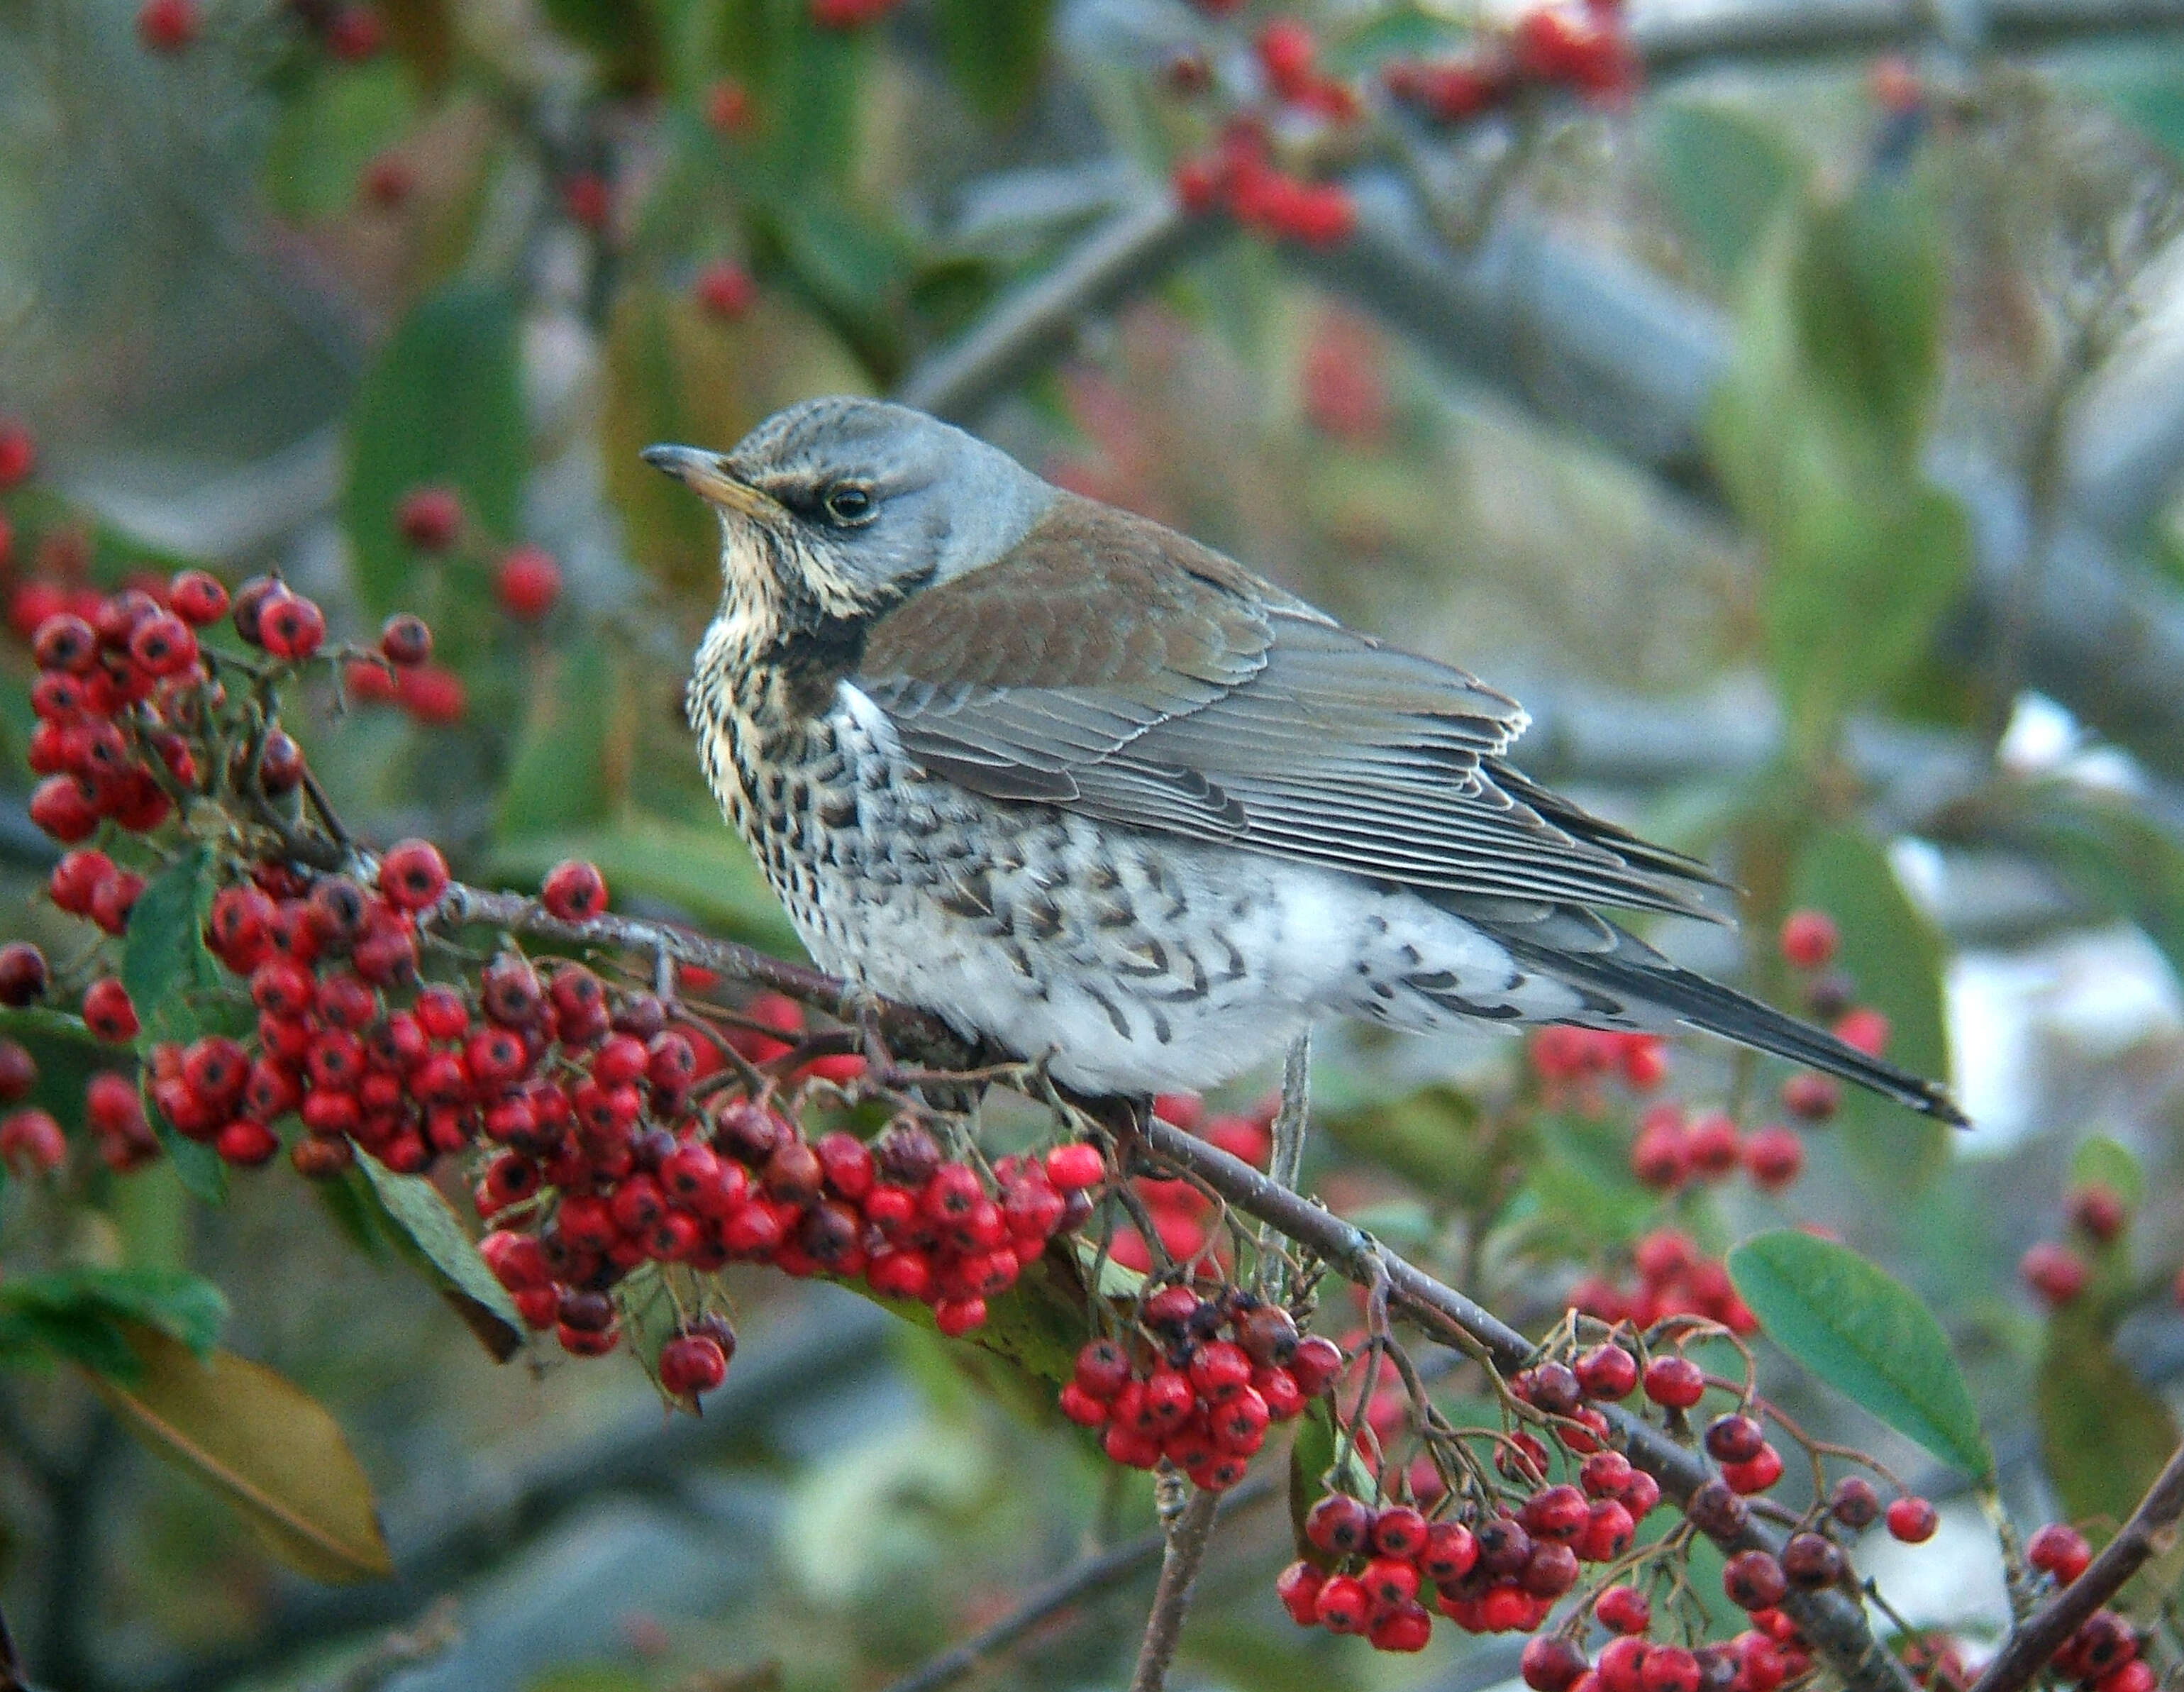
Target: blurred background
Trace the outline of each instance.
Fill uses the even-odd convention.
[[[0,0],[0,419],[36,455],[0,505],[10,617],[0,778],[0,929],[75,946],[39,893],[52,854],[26,818],[27,633],[53,588],[202,562],[229,579],[276,566],[354,639],[412,609],[437,631],[436,664],[404,685],[312,701],[312,763],[365,838],[433,837],[471,879],[523,886],[572,853],[599,863],[623,907],[788,950],[794,943],[700,784],[678,696],[717,588],[710,520],[634,455],[653,439],[725,446],[777,405],[826,392],[888,393],[950,416],[1066,484],[1182,527],[1360,626],[1478,673],[1530,707],[1523,766],[1603,812],[1711,857],[1748,891],[1743,933],[1658,933],[1680,955],[1796,1001],[1772,936],[1794,906],[1834,915],[1858,1000],[1888,1015],[1897,1059],[1952,1078],[1977,1125],[1953,1138],[1864,1100],[1809,1136],[1801,1181],[1649,1192],[1617,1152],[1644,1100],[1612,1077],[1484,1163],[1471,1129],[1523,1085],[1515,1042],[1385,1042],[1336,1030],[1320,1050],[1318,1188],[1499,1310],[1532,1321],[1666,1219],[1711,1249],[1783,1220],[1819,1221],[1888,1266],[1936,1308],[1966,1363],[2023,1519],[2120,1517],[2172,1447],[2184,1338],[2170,1285],[2184,1249],[2184,3],[2162,0],[1635,0],[1629,12],[1352,0]],[[771,1276],[734,1282],[743,1349],[701,1420],[670,1419],[627,1360],[493,1362],[398,1259],[359,1247],[284,1165],[202,1208],[164,1167],[0,1196],[0,1266],[90,1250],[192,1266],[229,1293],[228,1345],[307,1388],[346,1429],[379,1496],[396,1578],[330,1588],[285,1572],[214,1496],[137,1449],[72,1376],[0,1373],[0,1603],[38,1681],[73,1692],[369,1686],[519,1692],[888,1686],[1088,1553],[1145,1529],[1150,1484],[1108,1466],[1035,1394],[845,1293]],[[1269,1589],[1290,1534],[1278,1500],[1225,1528],[1177,1671],[1192,1686],[1485,1688],[1513,1676],[1514,1645],[1442,1632],[1423,1658],[1389,1658],[1286,1622]],[[1143,1561],[978,1671],[989,1684],[1112,1685],[1128,1672],[1151,1579]],[[2007,1617],[1992,1536],[1960,1499],[1935,1545],[1871,1554],[1900,1611],[1980,1639]],[[2028,1243],[2070,1241],[2065,1192],[2098,1177],[2134,1208],[2121,1239],[2075,1242],[2092,1282],[2059,1307],[2020,1279]],[[1774,1120],[1772,1084],[1690,1042],[1671,1053],[1673,1096]],[[1841,1402],[1783,1380],[1783,1403],[1947,1497],[1947,1476]],[[455,496],[439,532],[410,496]]]

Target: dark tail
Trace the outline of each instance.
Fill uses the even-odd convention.
[[[1968,1126],[1968,1120],[1944,1086],[1866,1055],[1826,1032],[1736,991],[1672,964],[1649,947],[1596,918],[1618,938],[1612,950],[1577,950],[1539,944],[1519,930],[1496,924],[1494,935],[1518,957],[1582,991],[1596,991],[1609,1002],[1600,1008],[1606,1017],[1624,1018],[1633,1008],[1651,1008],[1667,1012],[1687,1025],[1842,1078],[1953,1126]]]

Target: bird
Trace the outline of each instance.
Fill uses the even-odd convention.
[[[1317,1020],[1347,1016],[1410,1032],[1545,1025],[1661,1034],[1691,1027],[1853,1081],[1930,1118],[1964,1122],[1947,1091],[1665,957],[1607,913],[1713,918],[1724,885],[1706,864],[1592,815],[1525,777],[1507,757],[1529,721],[1518,702],[1462,671],[1354,630],[1214,550],[1148,519],[1053,486],[998,448],[923,412],[874,399],[829,396],[776,412],[727,451],[660,444],[641,455],[710,504],[721,522],[722,597],[698,649],[686,701],[706,779],[818,965],[866,993],[917,1007],[1092,1097],[1205,1092],[1278,1055]]]

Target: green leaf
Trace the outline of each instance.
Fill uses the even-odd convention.
[[[572,829],[604,821],[616,807],[627,781],[635,727],[633,702],[626,672],[608,645],[594,635],[581,634],[537,669],[528,713],[496,809],[495,832],[505,835]]]
[[[621,90],[642,90],[657,82],[660,74],[661,34],[651,4],[645,0],[541,0],[541,8],[549,21],[566,36],[593,54],[609,86]]]
[[[2070,1170],[2070,1187],[2106,1186],[2134,1210],[2143,1201],[2145,1192],[2144,1175],[2137,1157],[2120,1142],[2106,1135],[2092,1135],[2080,1143],[2074,1152]]]
[[[165,1153],[184,1188],[201,1203],[223,1206],[228,1198],[227,1167],[213,1147],[181,1135],[166,1120],[148,1097],[145,1102],[148,1116]]]
[[[504,1361],[520,1346],[523,1324],[508,1294],[482,1258],[470,1234],[439,1190],[422,1176],[399,1175],[366,1153],[358,1151],[355,1159],[398,1241],[406,1241],[443,1292],[497,1357]]]
[[[1939,218],[1926,195],[1910,184],[1869,175],[1849,198],[1814,204],[1803,222],[1790,271],[1791,299],[1803,364],[1850,417],[1878,432],[1901,462],[1914,454],[1930,407],[1939,366],[1945,276]]]
[[[210,1487],[238,1510],[268,1550],[288,1566],[320,1583],[341,1583],[387,1577],[393,1572],[368,1480],[333,1417],[317,1401],[273,1371],[220,1350],[200,1361],[182,1344],[151,1328],[131,1327],[128,1340],[139,1365],[135,1381],[125,1387],[97,1376],[93,1382],[120,1422],[148,1448]]]
[[[616,896],[627,891],[665,902],[704,926],[777,953],[794,953],[801,946],[777,900],[743,842],[725,824],[711,826],[683,823],[636,812],[603,829],[546,835],[521,835],[497,842],[486,862],[488,874],[506,881],[534,886],[554,865],[572,857],[596,863]]]
[[[1696,248],[1719,277],[1733,277],[1757,249],[1770,223],[1808,175],[1808,164],[1776,128],[1736,108],[1724,104],[1673,102],[1658,110],[1652,126],[1651,147],[1663,192]]]
[[[362,383],[351,414],[343,519],[353,547],[356,583],[365,608],[375,619],[411,606],[414,556],[396,528],[396,508],[404,494],[425,484],[450,484],[460,494],[471,518],[490,537],[504,540],[514,534],[528,449],[518,383],[516,312],[510,293],[496,287],[458,281],[432,293],[399,324]],[[442,639],[454,631],[441,623]]]
[[[1713,400],[1706,433],[1713,467],[1729,501],[1765,541],[1769,558],[1760,608],[1766,656],[1786,704],[1795,751],[1808,762],[1830,745],[1846,712],[1902,684],[1925,652],[1936,623],[1953,600],[1970,566],[1970,537],[1960,508],[1921,477],[1916,449],[1933,383],[1931,343],[1938,338],[1938,302],[1879,260],[1838,249],[1886,216],[1856,205],[1808,207],[1803,220],[1777,234],[1747,286],[1731,364]],[[1906,327],[1891,313],[1925,311],[1928,321]]]
[[[0,1283],[0,1320],[64,1358],[119,1378],[133,1378],[136,1365],[123,1325],[142,1324],[172,1337],[201,1357],[209,1354],[227,1315],[227,1302],[216,1287],[199,1276],[179,1271],[145,1269],[70,1268],[12,1277]]]
[[[1773,1341],[1814,1374],[1937,1457],[1976,1478],[1988,1477],[1994,1465],[1972,1400],[1940,1325],[1919,1299],[1884,1271],[1839,1244],[1787,1228],[1762,1234],[1731,1249],[1726,1262],[1734,1284]]]
[[[1949,1064],[1946,1015],[1946,956],[1942,936],[1904,892],[1881,846],[1857,829],[1844,828],[1820,832],[1804,845],[1791,876],[1792,903],[1827,912],[1836,919],[1841,934],[1838,964],[1854,979],[1860,1002],[1882,1011],[1891,1025],[1887,1058],[1900,1067],[1927,1077],[1947,1078]],[[1847,1086],[1836,1126],[1854,1164],[1878,1186],[1897,1192],[1923,1191],[1947,1165],[1952,1153],[1952,1130],[1857,1086]]]
[[[148,1034],[159,1021],[171,1022],[177,1005],[197,989],[217,982],[218,967],[203,944],[202,931],[213,891],[209,874],[209,848],[198,844],[148,882],[131,913],[119,974]]]
[[[2035,1387],[2034,1406],[2045,1466],[2063,1505],[2061,1517],[2111,1533],[2128,1516],[2180,1443],[2178,1428],[2163,1399],[2143,1383],[2114,1349],[2105,1315],[2087,1299],[2067,1305],[2052,1315]]]
[[[1051,0],[940,0],[939,22],[944,53],[950,72],[972,109],[990,120],[1006,120],[1019,114],[1038,86],[1044,63],[1050,25]]]

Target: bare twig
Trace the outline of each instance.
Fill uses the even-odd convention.
[[[2014,1633],[1975,1684],[1971,1692],[2022,1692],[2083,1622],[2114,1594],[2148,1561],[2175,1544],[2179,1517],[2184,1516],[2184,1448],[2179,1448],[2120,1530],[2079,1577]]]
[[[960,422],[975,412],[984,401],[1027,376],[1080,329],[1087,316],[1153,285],[1190,249],[1195,237],[1216,221],[1186,214],[1171,193],[1156,193],[1100,226],[1054,268],[997,306],[967,337],[911,371],[894,396],[903,403]]]
[[[1196,1488],[1166,1526],[1166,1540],[1160,1577],[1129,1692],[1163,1692],[1167,1669],[1177,1649],[1192,1593],[1214,1527],[1220,1494]]]
[[[885,1689],[885,1692],[940,1692],[972,1672],[981,1661],[1010,1647],[1060,1612],[1120,1586],[1162,1560],[1167,1542],[1165,1532],[1157,1528],[1078,1562],[1027,1596],[1017,1608],[982,1631],[933,1658]],[[1227,1522],[1280,1495],[1281,1484],[1274,1475],[1262,1472],[1220,1498],[1219,1519]]]

